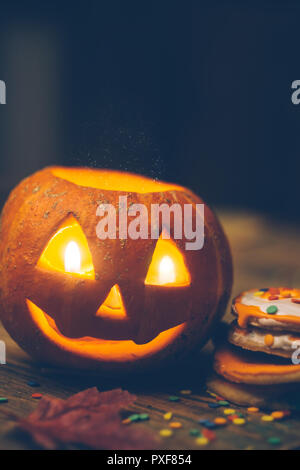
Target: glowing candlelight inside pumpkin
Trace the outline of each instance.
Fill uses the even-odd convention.
[[[65,250],[64,261],[65,271],[71,273],[79,273],[81,269],[81,257],[79,248],[77,243],[73,241],[70,241],[67,245]]]
[[[164,256],[160,262],[159,267],[159,280],[160,284],[166,284],[175,282],[176,277],[175,272],[175,267],[174,263],[170,257],[168,256]]]

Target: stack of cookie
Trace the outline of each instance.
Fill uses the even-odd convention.
[[[214,360],[214,369],[217,374],[208,381],[208,388],[236,403],[243,405],[272,406],[280,400],[289,401],[288,394],[300,380],[300,289],[283,288],[265,288],[244,292],[233,300],[232,312],[237,318],[230,326],[226,339],[216,348]]]

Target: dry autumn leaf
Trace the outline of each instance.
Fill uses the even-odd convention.
[[[119,450],[148,449],[155,449],[155,441],[152,432],[140,425],[127,426],[121,423],[120,410],[128,405],[132,405],[136,397],[128,392],[118,389],[104,392],[100,392],[94,387],[76,394],[65,400],[52,397],[43,397],[34,412],[19,422],[19,427],[30,435],[37,444],[47,449],[55,449],[65,447],[69,445],[78,445],[96,449]]]

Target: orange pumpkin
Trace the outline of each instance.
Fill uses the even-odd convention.
[[[82,168],[48,167],[25,179],[12,192],[2,211],[0,241],[1,284],[0,313],[4,325],[15,341],[26,351],[37,359],[48,363],[80,368],[95,368],[110,370],[129,370],[161,363],[168,358],[184,354],[196,345],[200,347],[207,340],[210,330],[223,313],[231,290],[232,280],[232,267],[229,247],[221,227],[211,210],[205,204],[205,244],[199,251],[185,250],[185,240],[143,239],[99,239],[96,234],[98,219],[96,212],[98,205],[109,203],[117,207],[120,194],[128,197],[128,205],[141,202],[150,210],[151,204],[198,204],[204,202],[189,190],[177,185],[155,181],[138,175],[114,171]],[[163,276],[157,269],[164,267]]]

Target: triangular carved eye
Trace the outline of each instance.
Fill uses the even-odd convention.
[[[95,279],[94,269],[91,255],[87,241],[82,229],[76,219],[70,214],[64,221],[49,241],[38,261],[37,266],[44,269],[53,270],[89,278]]]
[[[186,286],[190,285],[190,274],[185,264],[183,256],[173,241],[160,237],[157,242],[152,258],[145,281],[145,285],[156,285],[177,286]]]

